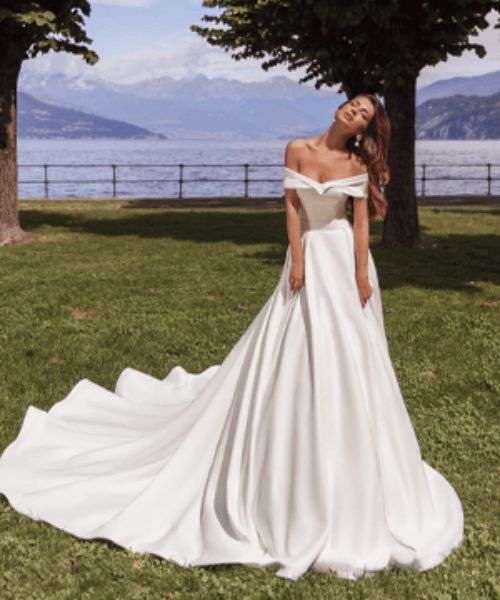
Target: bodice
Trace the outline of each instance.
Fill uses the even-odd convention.
[[[319,182],[288,167],[284,167],[284,188],[296,189],[300,200],[299,214],[303,230],[327,227],[333,220],[346,218],[346,204],[348,196],[357,197],[366,197],[368,193],[368,174],[366,173],[346,178],[339,178],[324,182]]]

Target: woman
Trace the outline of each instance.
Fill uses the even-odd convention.
[[[6,448],[0,460],[0,489],[15,510],[86,539],[103,537],[133,551],[153,553],[186,566],[232,563],[279,567],[276,575],[296,579],[310,568],[336,572],[339,577],[352,578],[394,565],[424,570],[438,565],[463,539],[463,515],[460,500],[446,478],[424,462],[389,357],[376,270],[368,246],[368,219],[383,214],[386,204],[380,189],[388,174],[385,160],[390,126],[382,106],[373,95],[361,94],[340,106],[329,130],[317,139],[292,141],[286,147],[285,192],[289,245],[282,274],[272,295],[221,365],[214,365],[196,375],[176,366],[163,381],[129,368],[122,371],[113,394],[85,378],[76,384],[67,397],[46,412],[30,405],[17,438]],[[353,197],[353,227],[346,216],[346,200]]]

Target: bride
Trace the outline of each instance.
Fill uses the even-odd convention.
[[[450,483],[423,459],[392,365],[385,332],[377,273],[369,247],[369,220],[383,215],[387,205],[381,190],[389,175],[386,160],[390,126],[382,104],[371,94],[360,94],[340,105],[328,130],[317,138],[290,141],[286,146],[284,176],[288,247],[282,273],[271,296],[223,362],[194,375],[176,365],[162,381],[130,367],[122,371],[113,393],[85,378],[77,383],[66,397],[46,411],[29,405],[17,436],[0,457],[0,490],[14,510],[85,539],[102,538],[139,553],[152,553],[185,566],[237,563],[276,567],[278,576],[297,579],[310,568],[352,579],[394,566],[422,571],[437,566],[463,541],[463,514],[460,500]],[[345,208],[352,197],[352,225]]]

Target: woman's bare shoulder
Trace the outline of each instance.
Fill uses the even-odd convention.
[[[353,176],[363,174],[368,172],[367,165],[362,161],[361,157],[353,153],[350,160],[351,166],[351,171],[353,172]]]
[[[290,168],[297,169],[299,160],[299,156],[302,152],[305,146],[306,140],[300,138],[296,138],[291,140],[286,144],[285,153],[285,165]]]
[[[303,138],[295,138],[291,140],[286,144],[286,151],[289,152],[299,152],[305,148],[308,140]]]

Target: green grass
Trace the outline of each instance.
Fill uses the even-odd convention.
[[[3,496],[0,502],[0,599],[165,599],[217,598],[256,599],[478,599],[499,597],[498,568],[498,498],[494,498],[498,473],[499,324],[500,298],[498,255],[499,209],[492,207],[420,208],[423,245],[417,249],[383,249],[379,244],[381,223],[373,223],[371,247],[380,280],[391,356],[425,460],[449,478],[462,500],[465,514],[465,540],[441,566],[422,573],[393,569],[356,582],[337,579],[335,575],[310,572],[296,582],[276,578],[272,569],[255,569],[237,565],[184,569],[152,555],[135,554],[105,541],[85,541],[14,512]],[[28,404],[46,409],[67,395],[73,385],[85,376],[112,390],[119,374],[127,365],[162,378],[177,364],[195,372],[222,360],[257,313],[277,283],[286,249],[284,214],[281,210],[176,210],[121,208],[116,203],[22,202],[22,226],[43,236],[39,242],[0,249],[1,395],[0,450],[16,436]]]

